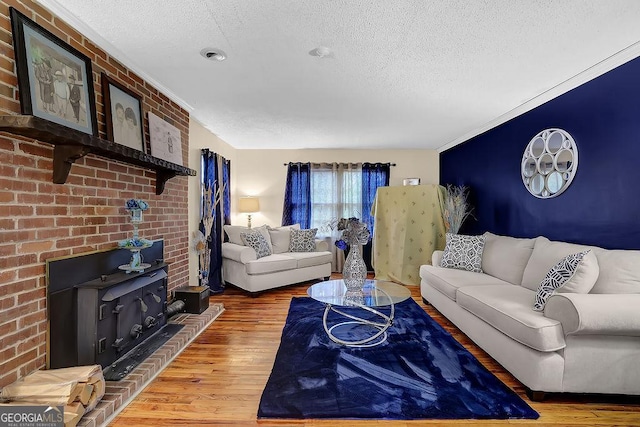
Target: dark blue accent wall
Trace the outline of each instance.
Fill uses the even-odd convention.
[[[552,239],[599,246],[607,248],[640,249],[640,58],[637,58],[530,111],[440,154],[440,183],[470,186],[470,200],[474,207],[473,216],[463,226],[462,233],[477,234],[485,231],[517,237],[533,237],[542,235]],[[553,127],[564,129],[573,136],[579,151],[578,168],[573,182],[563,194],[551,199],[538,199],[531,195],[523,185],[520,173],[520,164],[525,147],[536,134],[545,129]]]

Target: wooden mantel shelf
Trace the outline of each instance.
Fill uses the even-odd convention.
[[[65,183],[73,163],[78,159],[90,153],[110,159],[121,161],[156,171],[156,194],[162,194],[167,181],[176,176],[195,176],[197,171],[152,156],[126,146],[102,139],[49,121],[35,116],[27,115],[0,115],[0,131],[25,136],[54,145],[53,174],[53,182],[59,184]]]

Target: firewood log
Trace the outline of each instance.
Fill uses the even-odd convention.
[[[3,388],[0,397],[3,401],[13,403],[29,403],[37,405],[62,406],[68,406],[72,408],[75,414],[81,410],[83,414],[93,409],[104,395],[106,386],[103,374],[100,365],[92,365],[35,372]],[[73,416],[68,422],[77,421]]]
[[[83,416],[85,412],[85,407],[81,404],[79,402],[75,402],[67,405],[65,405],[64,412],[64,427],[75,427]]]
[[[91,384],[81,383],[82,387],[82,391],[79,395],[80,402],[85,406],[87,406],[91,396],[93,393],[95,386]]]

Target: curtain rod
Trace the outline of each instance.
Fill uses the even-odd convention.
[[[363,163],[384,163],[382,162],[360,162]],[[397,165],[394,163],[389,163],[390,166],[394,167]],[[288,163],[283,163],[283,166],[287,166],[290,164]],[[299,163],[297,162],[289,162],[292,163]]]

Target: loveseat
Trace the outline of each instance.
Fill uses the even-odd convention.
[[[225,225],[224,230],[229,240],[222,245],[222,264],[223,280],[249,292],[254,296],[258,293],[266,290],[315,279],[329,279],[331,272],[332,253],[328,251],[328,242],[314,239],[315,233],[310,230],[300,230],[300,225],[296,225],[273,228],[265,226],[250,229],[245,227]],[[294,235],[292,245],[292,230]]]
[[[640,251],[605,249],[552,241],[544,237],[521,239],[485,233],[481,261],[482,272],[440,267],[444,251],[433,252],[432,264],[420,267],[421,296],[451,321],[464,333],[525,385],[530,399],[541,400],[546,392],[602,393],[640,395]],[[533,309],[541,282],[555,281],[558,271],[581,289],[557,289],[550,293],[542,312]],[[584,257],[573,273],[553,268],[568,255],[582,253]],[[580,266],[589,263],[586,271]]]

